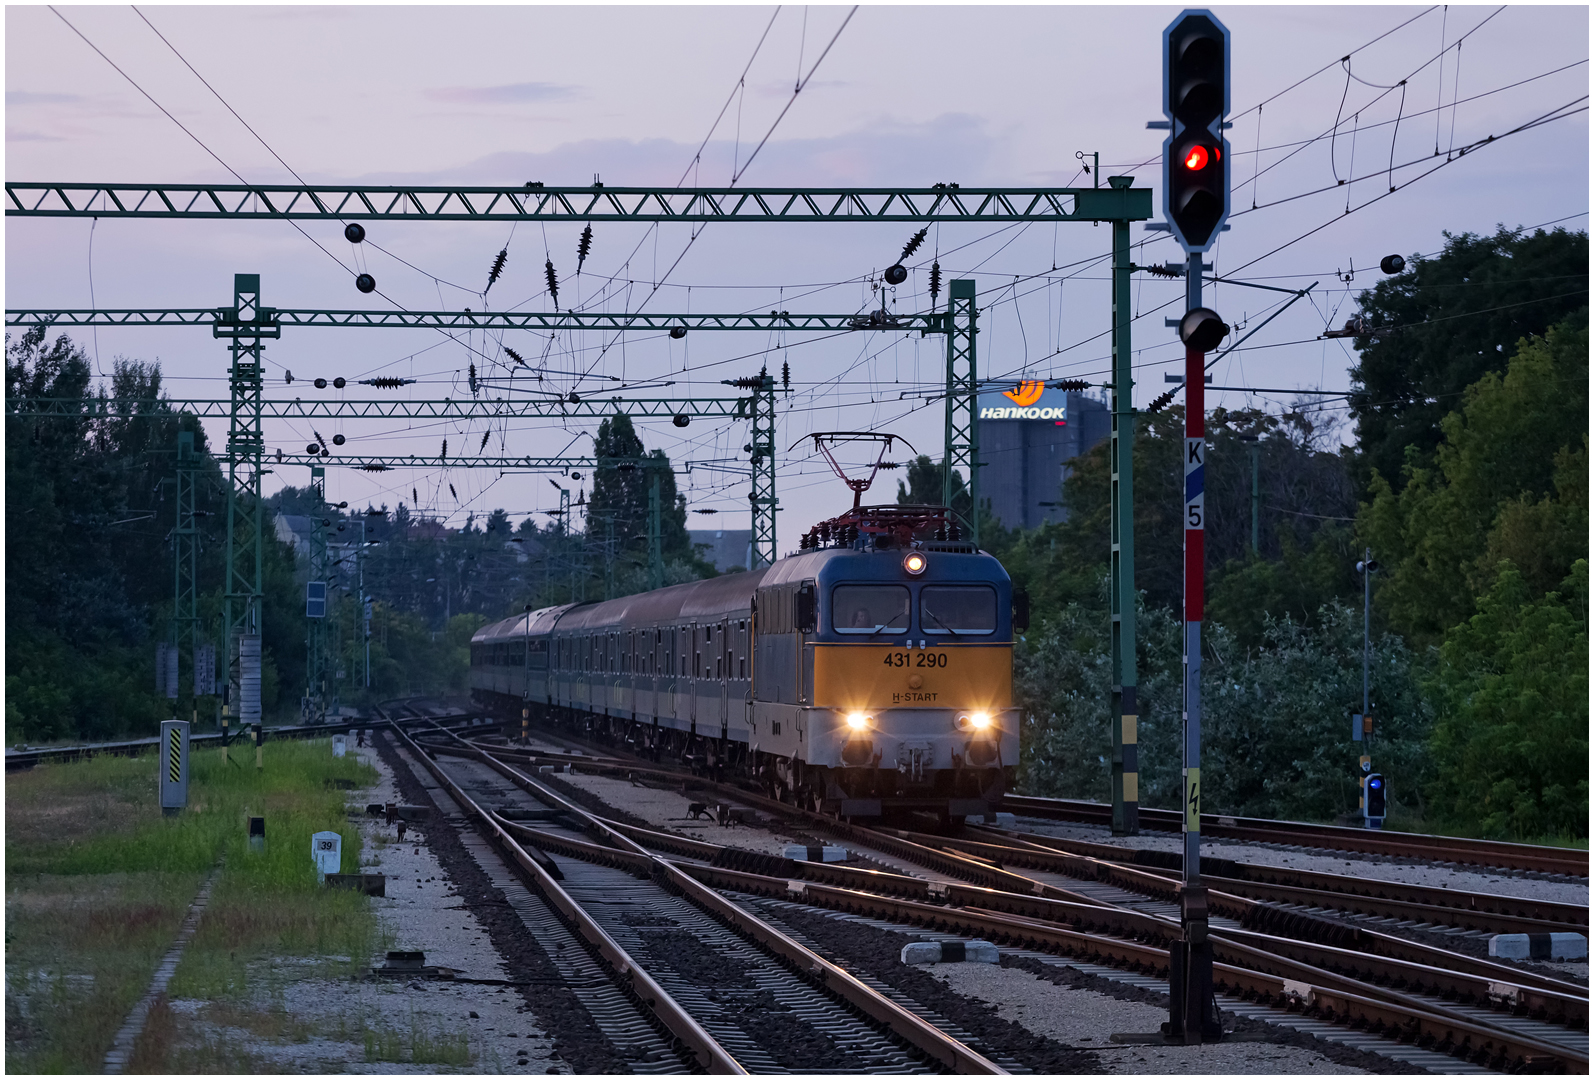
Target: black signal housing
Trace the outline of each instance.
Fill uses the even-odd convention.
[[[1229,145],[1222,135],[1223,117],[1229,110],[1230,39],[1228,30],[1206,9],[1193,9],[1184,11],[1164,32],[1164,79],[1163,110],[1169,121],[1170,133],[1164,144],[1164,213],[1174,236],[1188,252],[1207,251],[1218,235],[1229,213],[1230,169]]]

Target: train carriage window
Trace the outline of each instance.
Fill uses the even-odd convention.
[[[832,592],[832,611],[833,629],[840,634],[904,633],[909,629],[909,590],[901,585],[837,585]]]
[[[920,592],[921,628],[928,634],[990,634],[997,628],[997,600],[995,588],[985,585],[925,585]]]

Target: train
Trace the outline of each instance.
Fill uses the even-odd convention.
[[[1028,618],[1000,561],[961,537],[956,516],[943,507],[856,507],[804,533],[799,550],[763,567],[604,601],[545,607],[484,626],[471,640],[471,692],[482,708],[511,721],[525,717],[566,727],[657,761],[677,762],[711,776],[749,779],[783,802],[850,819],[879,819],[929,811],[947,825],[993,814],[1012,783],[1019,752],[1019,715],[1013,704],[1012,643]]]

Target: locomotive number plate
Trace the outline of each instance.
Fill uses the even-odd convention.
[[[908,651],[894,651],[886,653],[884,660],[885,666],[900,668],[912,667],[919,668],[944,668],[948,666],[949,656],[946,652]]]

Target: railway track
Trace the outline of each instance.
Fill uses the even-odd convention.
[[[452,747],[470,759],[443,764],[435,757],[442,748],[421,745],[398,725],[395,734],[480,833],[508,856],[523,876],[582,939],[626,997],[699,1068],[713,1072],[811,1072],[815,1061],[782,1060],[767,1048],[782,1041],[769,1029],[796,1019],[810,1037],[817,1031],[851,1056],[826,1071],[1002,1073],[1006,1070],[716,893],[695,878],[591,818],[485,752]],[[553,806],[578,822],[532,833],[505,814],[545,812]],[[701,969],[706,962],[724,981],[727,971],[739,974],[743,986],[705,984]],[[617,846],[609,847],[581,838],[585,830],[595,830]],[[544,852],[545,847],[566,857],[557,865]],[[514,778],[517,788],[504,788],[505,777]]]
[[[1201,827],[1203,837],[1347,851],[1588,878],[1589,874],[1588,851],[1463,838],[1203,814]],[[1007,795],[1003,809],[1043,819],[1111,825],[1111,806],[1087,801]],[[1141,827],[1177,833],[1183,825],[1180,812],[1141,807],[1139,811]]]
[[[1167,940],[1178,930],[1168,870],[1121,865],[1027,841],[1007,843],[923,835],[861,828],[698,779],[706,788],[931,871],[939,880],[831,864],[793,863],[608,821],[603,828],[674,858],[683,872],[722,890],[857,913],[905,925],[973,934],[1030,948],[1040,942],[1063,954],[1143,972],[1165,971]],[[1411,1043],[1501,1067],[1587,1070],[1587,991],[1583,987],[1374,931],[1289,912],[1265,899],[1221,893],[1213,936],[1219,941],[1220,980],[1235,1008],[1259,1008],[1392,1033]],[[528,753],[493,746],[498,765],[568,762],[676,782],[693,779],[688,774],[613,755]],[[489,754],[489,748],[455,737],[441,752],[466,756]],[[1570,918],[1570,911],[1540,907],[1534,914]],[[540,827],[516,825],[524,837],[540,834]],[[1474,908],[1446,908],[1460,920]],[[1501,904],[1499,918],[1533,917],[1513,915]],[[1077,880],[1051,880],[1072,870]]]

